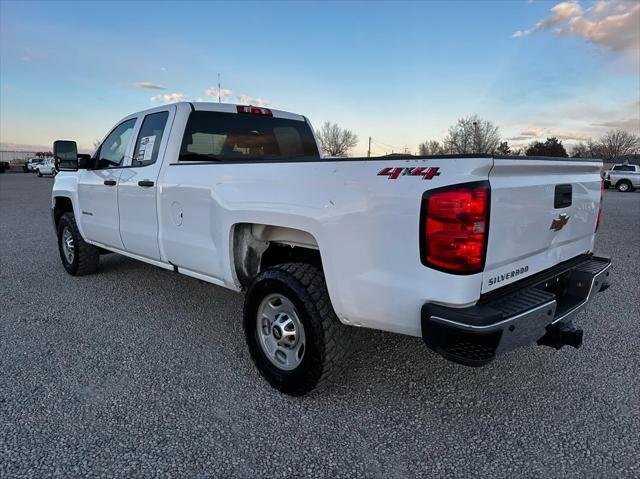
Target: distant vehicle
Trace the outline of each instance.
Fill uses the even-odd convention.
[[[635,190],[633,189],[640,187],[640,165],[633,165],[629,164],[625,165],[619,164],[621,165],[614,165],[605,176],[605,187],[613,186],[621,192],[630,192]]]
[[[44,159],[42,158],[32,158],[28,160],[24,163],[23,170],[26,173],[31,173],[35,172],[36,166],[44,161]]]
[[[10,164],[11,163],[2,161],[1,163],[0,161],[0,173],[6,173],[4,172],[10,169]]]
[[[35,170],[38,177],[42,177],[44,175],[50,175],[55,176],[56,172],[55,165],[53,159],[46,159],[41,163],[36,165]]]

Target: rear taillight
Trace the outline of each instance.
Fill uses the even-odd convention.
[[[598,210],[596,226],[595,231],[597,231],[599,227],[601,221],[602,213],[602,209],[604,193],[604,183],[602,180],[600,183],[600,197],[599,210]]]
[[[248,114],[260,115],[267,116],[273,116],[272,111],[269,109],[260,107],[250,106],[237,106],[237,113]]]
[[[481,272],[485,264],[489,219],[490,189],[488,182],[479,182],[452,186],[428,191],[423,195],[421,230],[421,247],[422,263],[427,266],[455,274],[471,274]]]

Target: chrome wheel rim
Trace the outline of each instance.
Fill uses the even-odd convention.
[[[622,191],[627,191],[628,187],[629,186],[625,183],[623,183],[619,186],[619,190]]]
[[[72,264],[74,259],[75,253],[75,246],[73,237],[69,227],[64,227],[61,238],[61,243],[63,254],[66,260],[70,264]]]
[[[256,319],[256,329],[259,343],[263,352],[272,364],[282,370],[289,371],[298,367],[304,358],[305,350],[305,336],[304,329],[295,307],[291,301],[281,294],[270,294],[263,299],[259,306]]]

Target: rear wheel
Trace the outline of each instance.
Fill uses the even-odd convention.
[[[322,271],[311,265],[300,263],[289,263],[267,269],[259,275],[248,290],[245,300],[243,325],[250,354],[260,373],[273,387],[286,394],[297,396],[305,394],[317,387],[325,385],[341,368],[348,352],[351,340],[351,328],[340,323],[331,305]]]
[[[96,247],[85,242],[80,234],[75,221],[74,214],[69,212],[62,215],[57,226],[59,251],[63,265],[68,273],[75,276],[79,276],[89,274],[95,272],[99,263],[99,249]]]
[[[622,192],[627,192],[632,191],[632,186],[630,182],[626,180],[622,180],[618,182],[616,186],[619,191]]]

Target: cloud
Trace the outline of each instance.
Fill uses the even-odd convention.
[[[169,93],[167,94],[162,94],[153,96],[149,99],[153,102],[159,102],[166,103],[184,101],[186,100],[186,96],[181,93]]]
[[[266,107],[270,105],[272,101],[268,100],[259,98],[254,98],[247,95],[240,95],[236,97],[239,103],[249,105]]]
[[[520,132],[520,134],[512,137],[506,138],[510,141],[531,141],[535,139],[542,139],[550,137],[555,137],[561,140],[585,140],[590,136],[577,131],[558,130],[553,128],[545,128],[533,126],[529,126]]]
[[[573,1],[557,3],[551,10],[552,14],[534,25],[530,30],[519,30],[513,33],[513,37],[518,38],[533,33],[553,28],[553,33],[557,36],[574,36],[594,44],[600,45],[612,51],[632,51],[635,57],[640,51],[640,2],[632,0],[612,0],[608,2],[599,1],[584,11],[578,3]]]
[[[595,14],[600,14],[606,11],[610,5],[610,3],[606,1],[599,1],[587,9],[588,12]]]
[[[541,137],[544,135],[544,131],[545,131],[543,128],[530,126],[523,130],[520,134],[521,136],[526,137]]]
[[[161,85],[146,81],[141,81],[143,82],[135,82],[131,85],[137,88],[150,89],[165,89],[165,87]]]
[[[233,93],[231,90],[222,88],[223,89],[220,89],[216,87],[212,87],[205,90],[205,95],[209,96],[217,100],[219,98],[224,99],[224,98],[232,95]]]
[[[621,129],[636,133],[636,134],[640,133],[640,118],[630,118],[628,119],[612,120],[599,123],[592,123],[593,126],[610,128],[615,129]]]
[[[551,8],[552,15],[538,22],[529,30],[518,30],[511,35],[516,38],[522,37],[531,33],[547,29],[553,26],[563,22],[566,20],[580,16],[583,12],[581,7],[576,1],[571,1],[567,2],[561,2]]]
[[[585,140],[590,137],[586,134],[575,131],[555,131],[549,135],[557,138],[561,140]]]
[[[549,17],[537,23],[532,30],[534,32],[546,29],[552,26],[559,24],[568,19],[578,17],[583,14],[581,6],[576,2],[562,2],[551,8],[552,15]]]
[[[165,67],[160,67],[160,69],[162,72],[166,72],[167,70],[167,68]]]

